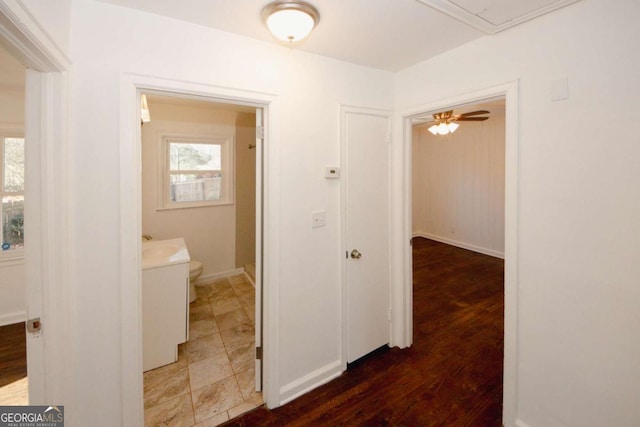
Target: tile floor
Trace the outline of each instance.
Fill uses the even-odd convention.
[[[145,426],[213,427],[263,404],[262,394],[254,390],[254,358],[255,288],[245,274],[218,279],[213,283],[196,287],[198,295],[197,300],[190,304],[190,322],[189,341],[179,346],[179,361],[144,373]]]

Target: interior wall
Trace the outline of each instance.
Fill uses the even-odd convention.
[[[236,218],[236,245],[235,264],[236,268],[241,268],[248,264],[255,263],[256,206],[256,148],[249,148],[250,145],[256,146],[256,115],[249,113],[238,113],[236,120]]]
[[[0,94],[0,135],[24,135],[25,89],[25,67],[4,49],[0,46]],[[24,260],[22,252],[16,255],[0,251],[0,326],[25,321],[26,317],[26,294]]]
[[[235,139],[237,112],[204,106],[201,102],[196,105],[183,103],[175,104],[162,102],[154,103],[149,96],[149,108],[151,112],[151,122],[143,124],[141,132],[142,138],[142,231],[156,239],[184,238],[192,260],[197,260],[203,263],[203,272],[200,281],[206,280],[208,276],[225,273],[235,269],[236,223],[236,204],[164,210],[157,210],[158,188],[158,174],[163,172],[159,168],[158,159],[162,145],[162,135],[181,135],[199,137],[214,136],[223,136]]]
[[[70,139],[71,185],[70,223],[74,260],[71,270],[77,319],[83,320],[73,325],[75,370],[82,372],[75,384],[74,413],[77,425],[88,425],[100,420],[101,425],[120,425],[123,404],[121,375],[123,330],[120,323],[123,304],[120,293],[120,245],[119,236],[121,212],[134,207],[120,206],[120,89],[124,72],[194,83],[220,89],[231,88],[274,95],[269,110],[270,137],[268,150],[269,226],[269,277],[276,277],[265,292],[270,317],[278,326],[276,340],[269,345],[278,350],[270,362],[269,385],[277,397],[314,387],[334,375],[341,362],[342,328],[341,309],[340,186],[323,178],[325,166],[340,164],[339,109],[341,104],[386,109],[393,107],[393,74],[322,57],[196,25],[91,0],[72,1],[71,57],[74,72],[70,92],[73,114]],[[326,210],[326,227],[312,230],[311,211]]]
[[[504,257],[505,137],[505,126],[504,115],[493,114],[487,122],[462,122],[456,132],[448,135],[433,135],[428,130],[428,126],[413,126],[412,151],[413,190],[412,204],[413,234],[498,257]]]
[[[506,426],[555,427],[638,426],[640,419],[637,397],[640,393],[640,342],[637,338],[640,321],[640,265],[637,261],[640,250],[640,155],[638,109],[640,56],[633,55],[640,32],[636,17],[640,15],[640,3],[632,0],[585,0],[493,36],[482,38],[398,73],[396,80],[397,109],[403,110],[514,81],[519,80],[518,146],[517,351],[517,416],[504,422]],[[568,87],[568,98],[561,95],[563,86]]]
[[[70,42],[71,14],[71,4],[72,0],[58,0],[52,1],[30,0],[20,0],[20,4],[33,16],[46,32],[48,36],[52,38],[56,47],[60,48],[64,55],[68,55]]]

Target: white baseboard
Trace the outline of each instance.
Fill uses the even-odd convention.
[[[481,247],[471,244],[451,239],[444,237],[438,236],[423,232],[413,232],[413,237],[421,237],[436,241],[458,247],[476,252],[495,257],[499,258],[504,259],[504,252],[497,251],[492,249]]]
[[[344,364],[339,360],[337,360],[325,366],[280,388],[280,405],[283,405],[312,390],[328,382],[341,375],[344,369]]]
[[[0,315],[0,326],[3,326],[22,322],[26,322],[26,311],[18,311],[14,312]]]
[[[227,277],[246,273],[244,268],[237,268],[220,272],[212,273],[205,275],[199,277],[195,282],[196,286],[208,284],[216,280]]]

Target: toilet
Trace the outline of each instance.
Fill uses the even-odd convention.
[[[193,260],[189,262],[189,302],[191,303],[197,299],[197,295],[195,286],[195,282],[201,274],[203,270],[202,263],[198,261]]]

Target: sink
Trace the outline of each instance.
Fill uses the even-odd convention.
[[[181,263],[187,263],[191,260],[184,241],[181,237],[176,239],[143,241],[142,246],[142,269],[155,268]]]
[[[179,246],[173,245],[167,244],[169,245],[160,245],[152,247],[143,248],[142,253],[143,259],[160,258],[169,258],[179,252],[180,248]]]

